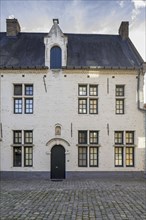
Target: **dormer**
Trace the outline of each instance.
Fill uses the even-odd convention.
[[[67,42],[68,42],[67,38],[63,33],[58,24],[59,24],[59,20],[57,19],[53,19],[53,25],[50,31],[46,37],[44,37],[45,51],[45,65],[49,67],[51,69],[60,69],[63,67],[61,66],[66,66],[67,60]]]

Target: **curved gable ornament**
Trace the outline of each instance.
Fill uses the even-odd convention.
[[[52,146],[56,145],[60,145],[65,146],[63,145],[68,146],[70,146],[69,142],[62,138],[53,138],[49,140],[46,144],[46,146],[50,146],[50,145]]]

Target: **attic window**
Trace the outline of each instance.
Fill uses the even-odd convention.
[[[50,69],[61,69],[62,63],[62,52],[60,47],[56,46],[55,46],[51,48],[50,55]]]

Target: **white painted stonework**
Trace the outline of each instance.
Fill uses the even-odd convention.
[[[142,171],[144,168],[144,114],[137,109],[137,71],[131,70],[66,70],[54,73],[50,70],[6,70],[1,73],[4,77],[1,77],[1,111],[2,131],[3,135],[1,143],[1,171],[50,171],[51,148],[55,145],[62,145],[65,149],[66,171]],[[78,130],[99,130],[99,167],[78,167]],[[130,130],[135,130],[135,167],[114,167],[114,131],[121,130],[125,131]],[[13,143],[13,130],[33,130],[33,167],[23,167],[23,157],[22,160],[22,167],[13,167],[13,147],[11,146]],[[13,114],[13,83],[17,84],[21,83],[23,84],[32,83],[34,87],[34,114]],[[98,115],[85,114],[87,115],[78,114],[78,84],[98,84],[99,91],[98,98],[99,100]],[[125,85],[125,115],[115,115],[115,84],[121,84]],[[56,124],[61,126],[61,135],[55,135],[55,128]],[[43,79],[44,75],[46,75],[45,81],[46,83],[47,92],[46,92]],[[109,93],[107,93],[107,78],[109,82]],[[107,129],[107,123],[109,126],[109,135]]]

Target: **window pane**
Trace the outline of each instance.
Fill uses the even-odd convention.
[[[19,85],[14,85],[14,95],[19,96],[23,95],[22,94],[22,84],[17,84]]]
[[[21,162],[22,154],[21,147],[14,147],[13,150],[13,166],[16,167],[21,167]]]
[[[116,85],[116,96],[124,96],[124,85]]]
[[[119,147],[115,147],[115,166],[116,166],[119,167],[117,166],[123,167],[123,148]]]
[[[22,112],[22,99],[21,98],[17,99],[19,98],[15,98],[14,101],[14,113],[17,114],[21,114]]]
[[[124,114],[124,99],[116,99],[116,114]]]
[[[89,102],[89,110],[90,114],[97,114],[98,112],[98,100],[96,99],[90,99]]]
[[[33,85],[25,85],[25,95],[31,95],[32,97],[33,93]]]
[[[33,164],[32,158],[34,157],[32,157],[33,149],[32,147],[24,147],[24,166],[32,166]]]
[[[91,147],[90,146],[89,153],[90,167],[94,166],[97,167],[98,165],[98,148],[96,147]]]
[[[82,96],[87,96],[87,85],[79,85],[79,95]]]
[[[31,98],[26,98],[25,101],[25,113],[28,114],[32,114],[33,112],[33,98],[29,99]]]
[[[126,144],[134,144],[134,131],[126,131]]]
[[[126,167],[133,167],[134,165],[134,148],[132,147],[127,147],[126,150]]]
[[[87,167],[87,148],[85,147],[79,147],[78,150],[78,166],[81,167]]]
[[[123,144],[123,131],[115,131],[115,138],[114,136],[115,140],[115,144]],[[118,149],[119,151],[121,150],[119,149]]]
[[[16,144],[22,144],[22,131],[18,130],[20,131],[16,130],[18,131],[13,131],[13,143]]]
[[[96,85],[90,85],[89,88],[89,95],[92,96],[97,96],[98,94],[98,86]]]
[[[87,131],[78,131],[78,143],[81,144],[87,144]],[[82,148],[82,150],[83,150],[83,149]],[[84,148],[84,150],[85,150],[85,149]]]
[[[89,136],[90,134],[90,141],[89,139],[90,143],[91,144],[98,144],[98,131],[90,131]],[[92,149],[92,148],[91,147],[91,149]]]
[[[86,114],[87,112],[87,99],[79,99],[78,102],[79,113],[82,114]]]
[[[27,144],[32,144],[33,142],[33,132],[31,131],[24,131],[24,143]],[[27,151],[27,148],[26,149]]]

